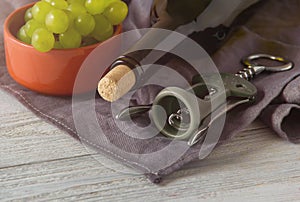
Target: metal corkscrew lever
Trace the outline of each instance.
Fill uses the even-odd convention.
[[[243,104],[253,102],[257,93],[256,87],[248,81],[264,71],[277,72],[287,71],[293,68],[293,63],[281,57],[264,54],[255,54],[243,59],[242,62],[246,67],[235,75],[226,73],[205,75],[199,75],[194,77],[191,88],[187,89],[183,89],[176,87],[169,87],[164,89],[158,94],[153,103],[149,105],[135,106],[126,108],[119,113],[116,118],[123,121],[150,111],[150,115],[155,125],[164,136],[181,140],[186,140],[188,145],[191,146],[199,142],[203,141],[206,136],[208,130],[217,119],[236,107]],[[271,66],[261,65],[256,62],[260,59],[265,59],[282,63],[277,66]],[[162,107],[167,116],[162,116]]]

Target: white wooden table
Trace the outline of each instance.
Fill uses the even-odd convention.
[[[288,143],[280,139],[261,123],[257,121],[231,141],[231,142],[216,149],[208,159],[190,164],[183,169],[171,175],[160,185],[151,184],[143,175],[133,175],[124,173],[121,165],[114,163],[103,157],[98,162],[93,158],[91,153],[78,142],[60,130],[38,118],[20,104],[13,98],[0,90],[0,200],[35,201],[63,200],[70,201],[78,200],[85,201],[185,201],[241,201],[300,201],[300,146]]]

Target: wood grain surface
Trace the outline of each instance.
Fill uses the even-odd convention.
[[[149,182],[144,176],[132,174],[131,170],[102,156],[97,156],[62,131],[38,118],[25,108],[9,95],[1,91],[0,92],[0,201],[48,201],[52,200],[59,201],[286,201],[300,201],[300,146],[283,141],[258,120],[228,143],[218,148],[205,160],[192,163],[175,173],[167,177],[161,185],[155,185]]]

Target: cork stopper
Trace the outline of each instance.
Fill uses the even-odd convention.
[[[132,69],[125,65],[119,65],[115,67],[109,72],[99,81],[98,86],[98,92],[101,97],[107,101],[112,102],[116,101],[124,95],[131,90],[131,88],[135,85],[136,81],[135,73],[132,70]]]

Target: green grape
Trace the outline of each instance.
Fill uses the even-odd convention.
[[[75,23],[74,24],[76,29],[82,36],[86,36],[92,32],[94,30],[95,26],[95,21],[92,15],[88,14],[82,14],[84,15],[80,15],[75,19]]]
[[[47,28],[54,33],[61,33],[65,32],[68,28],[69,24],[69,18],[67,14],[63,11],[61,10],[56,9],[52,10],[46,15],[45,22]]]
[[[26,25],[22,26],[19,30],[17,34],[17,38],[23,42],[27,44],[31,44],[31,38],[26,34],[25,30],[25,26]]]
[[[70,48],[76,48],[80,47],[82,38],[81,39],[81,35],[74,29],[68,29],[67,31],[59,35],[59,40],[62,47],[67,49]]]
[[[108,20],[114,25],[117,25],[121,23],[127,16],[128,12],[128,8],[126,4],[122,1],[117,1],[110,3],[103,13]]]
[[[103,41],[109,38],[113,35],[113,27],[112,25],[103,15],[99,14],[94,16],[95,22],[95,27],[92,33],[92,36],[99,41]]]
[[[50,2],[49,2],[51,6],[52,6],[59,9],[67,9],[68,5],[68,3],[64,0],[50,0]]]
[[[97,41],[94,37],[84,37],[82,40],[82,46],[87,46],[92,45],[98,43],[98,39]]]
[[[38,2],[32,7],[31,12],[34,19],[41,23],[44,23],[46,15],[47,15],[49,11],[50,12],[53,8],[50,4],[44,1],[40,1]]]
[[[109,5],[110,4],[113,2],[119,1],[121,0],[106,0],[105,3],[105,7],[106,9]]]
[[[25,22],[27,22],[33,18],[31,11],[32,8],[30,8],[26,10],[24,17]]]
[[[41,28],[44,26],[36,20],[34,19],[32,19],[27,22],[26,23],[24,27],[24,29],[26,33],[29,37],[32,37],[33,33],[36,29]]]
[[[68,10],[64,10],[64,11],[67,15],[69,19],[69,27],[67,28],[72,28],[74,25],[75,18],[74,14],[70,11]]]
[[[31,41],[32,46],[37,50],[41,52],[47,52],[51,50],[54,46],[55,40],[53,33],[49,32],[47,29],[43,28],[40,28],[34,31]]]
[[[54,45],[54,49],[63,49],[63,47],[59,41],[55,41]]]
[[[87,12],[85,7],[82,5],[78,3],[73,3],[69,5],[67,9],[68,10],[73,13],[74,16],[78,16],[86,13]]]
[[[78,3],[84,6],[86,0],[67,0],[67,1],[69,4]]]
[[[89,13],[93,15],[102,13],[104,11],[106,3],[104,2],[107,0],[86,0],[85,5],[86,8]]]

